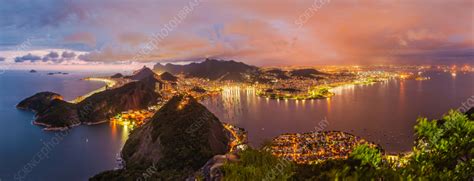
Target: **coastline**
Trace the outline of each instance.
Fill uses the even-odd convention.
[[[117,81],[114,80],[110,78],[103,78],[85,77],[87,78],[83,78],[80,80],[95,81],[104,82],[105,84],[105,85],[84,95],[80,96],[79,96],[68,102],[73,103],[78,103],[82,101],[88,97],[96,93],[98,93],[106,90],[110,88],[114,88],[117,84]]]
[[[71,128],[81,125],[81,123],[74,124],[69,126],[60,127],[56,127],[52,125],[48,124],[35,121],[34,121],[31,123],[38,126],[42,126],[46,128],[43,128],[43,131],[65,131]]]
[[[93,122],[83,122],[82,124],[90,126],[88,125],[96,125],[106,123],[110,121],[108,120],[103,120],[105,121]]]
[[[301,94],[290,93],[286,93],[282,92],[278,93],[273,93],[273,88],[271,92],[260,91],[256,93],[257,96],[274,100],[311,100],[324,99],[328,99],[336,95],[334,92],[331,92],[333,89],[349,85],[370,85],[378,83],[383,81],[385,80],[372,80],[368,81],[360,81],[344,82],[340,82],[334,83],[327,85],[325,85],[316,90],[313,90],[309,91],[303,95],[302,96],[301,91],[296,92]],[[325,89],[327,90],[322,90]]]
[[[19,104],[16,104],[15,107],[20,110],[33,112],[35,115],[34,120],[32,122],[33,125],[41,126],[43,127],[42,131],[65,131],[74,127],[79,126],[82,124],[87,125],[95,125],[105,123],[109,121],[107,120],[96,122],[81,122],[67,126],[54,126],[50,124],[40,122],[36,121],[37,116],[38,112],[34,110],[30,109],[26,107],[20,107]],[[86,94],[82,96],[79,96],[74,99],[70,101],[66,101],[71,103],[76,104],[80,102],[86,98],[96,93],[101,92],[113,87],[117,86],[117,81],[113,80],[109,78],[97,78],[85,77],[87,78],[83,78],[80,80],[96,81],[100,81],[105,82],[105,85]]]
[[[72,128],[78,126],[82,125],[86,125],[88,126],[101,124],[109,122],[108,120],[103,120],[105,121],[93,122],[86,122],[78,123],[68,126],[58,127],[45,123],[38,122],[36,121],[32,121],[33,126],[34,125],[41,126],[45,127],[42,129],[45,131],[64,131]]]

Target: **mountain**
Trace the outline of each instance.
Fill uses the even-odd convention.
[[[168,72],[165,72],[161,74],[160,75],[159,77],[162,78],[160,79],[166,81],[175,82],[179,79],[178,78],[172,74]]]
[[[266,73],[268,73],[274,76],[275,78],[280,79],[287,79],[291,78],[286,74],[289,72],[285,71],[284,71],[280,69],[270,69],[272,70],[267,70]]]
[[[168,102],[146,123],[142,126],[134,130],[130,135],[122,150],[122,157],[126,164],[124,169],[112,171],[107,171],[93,177],[91,180],[134,180],[138,179],[147,180],[183,180],[198,170],[211,158],[215,155],[227,153],[228,149],[229,134],[218,119],[194,98],[189,96],[175,96]],[[148,176],[144,178],[142,173],[148,173]],[[154,170],[150,174],[148,170]]]
[[[124,77],[121,73],[117,73],[113,75],[112,74],[111,78],[120,78]]]
[[[308,78],[314,78],[321,75],[328,75],[327,73],[321,72],[317,70],[313,69],[296,69],[298,70],[294,70],[290,71],[290,75],[293,76]]]
[[[200,63],[193,63],[186,65],[179,65],[169,64],[163,65],[158,63],[152,68],[156,71],[167,72],[174,74],[184,73],[187,77],[192,77],[208,79],[213,80],[224,80],[237,81],[241,82],[249,79],[249,76],[258,72],[259,68],[245,64],[241,62],[237,62],[232,60],[228,61],[211,59],[207,59]]]
[[[63,100],[62,96],[56,93],[50,92],[41,92],[23,100],[19,103],[17,104],[17,108],[20,109],[33,111],[38,112],[42,112],[46,110],[51,104],[53,100]]]
[[[47,126],[46,130],[63,130],[80,124],[81,122],[80,118],[77,111],[77,105],[62,100],[56,99],[51,102],[50,107],[44,111],[36,113],[36,118],[34,124],[38,125]]]
[[[144,67],[136,71],[130,76],[126,76],[125,78],[128,78],[134,80],[141,80],[145,78],[149,77],[153,75],[156,75],[153,70],[152,70],[149,68],[145,66]]]
[[[61,95],[50,92],[41,92],[23,100],[17,105],[17,109],[33,110],[36,114],[35,124],[46,126],[48,130],[63,130],[82,123],[89,124],[96,124],[108,121],[110,117],[114,116],[118,113],[132,109],[144,109],[157,103],[162,96],[155,91],[156,85],[161,83],[153,76],[138,81],[129,83],[119,88],[106,90],[92,95],[79,103],[75,104],[64,101]]]
[[[154,104],[156,104],[161,97],[162,96],[155,91],[157,84],[161,84],[161,81],[157,79],[152,75],[139,81],[129,83],[121,87],[97,93],[85,99],[78,104],[78,113],[82,121],[82,122],[92,124],[103,122],[123,111],[134,109],[144,109]]]

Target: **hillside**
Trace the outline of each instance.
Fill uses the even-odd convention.
[[[40,92],[30,97],[25,99],[18,103],[16,107],[19,109],[28,110],[38,112],[42,112],[46,110],[51,104],[53,100],[63,100],[63,97],[59,94],[51,92]]]
[[[316,78],[317,76],[324,75],[328,75],[327,73],[321,72],[315,69],[298,69],[290,71],[290,75],[293,76],[307,78]]]
[[[155,90],[155,85],[160,81],[153,76],[148,76],[150,77],[144,78],[140,81],[129,83],[121,87],[97,93],[87,98],[78,104],[78,113],[82,122],[91,124],[98,123],[105,121],[109,118],[123,111],[134,109],[144,109],[156,103],[161,96]]]
[[[177,77],[172,74],[168,72],[165,72],[159,75],[160,79],[166,81],[175,82],[179,79]]]
[[[95,176],[91,180],[132,180],[140,179],[141,174],[147,171],[151,167],[155,169],[154,173],[147,178],[149,180],[183,180],[204,165],[209,159],[218,154],[223,154],[227,152],[229,139],[225,130],[220,121],[210,112],[206,108],[191,97],[175,96],[158,111],[149,122],[133,131],[130,135],[122,151],[122,156],[126,164],[124,169],[113,171],[107,171]]]
[[[157,103],[162,96],[155,91],[156,85],[159,81],[153,75],[140,81],[132,82],[118,88],[106,90],[102,92],[96,93],[77,104],[70,103],[62,100],[62,96],[58,94],[50,92],[42,92],[25,99],[18,104],[16,108],[33,111],[36,113],[35,124],[45,126],[51,130],[60,130],[69,128],[80,123],[91,124],[95,124],[108,121],[109,118],[123,111],[134,109],[143,109]]]
[[[136,71],[130,76],[126,76],[125,78],[128,78],[134,80],[141,80],[149,77],[152,76],[156,75],[153,70],[152,70],[149,68],[145,66],[144,67]]]
[[[181,65],[167,64],[163,65],[159,63],[154,66],[154,71],[169,72],[175,74],[183,73],[188,77],[192,77],[208,79],[213,80],[224,80],[237,81],[239,82],[247,80],[256,73],[260,70],[256,67],[245,64],[241,62],[237,62],[232,60],[228,61],[211,59],[206,59],[205,61],[198,63],[193,63],[186,65]]]

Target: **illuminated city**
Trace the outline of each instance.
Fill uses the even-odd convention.
[[[231,0],[227,1],[207,0],[113,1],[61,0],[13,1],[0,0],[0,163],[0,181],[122,181],[242,181],[367,180],[474,180],[474,0],[435,1],[431,0],[379,1],[353,0]]]

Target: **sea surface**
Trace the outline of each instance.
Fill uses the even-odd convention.
[[[474,73],[458,73],[453,77],[450,72],[430,72],[426,75],[432,78],[426,81],[406,80],[391,80],[370,85],[354,85],[336,88],[333,92],[337,94],[329,99],[299,101],[293,100],[272,100],[255,96],[255,89],[240,89],[236,87],[231,87],[224,89],[224,93],[220,96],[209,99],[202,102],[222,121],[247,129],[250,145],[259,146],[265,141],[284,133],[296,133],[309,132],[317,130],[334,130],[348,132],[379,144],[388,152],[399,152],[410,151],[413,145],[414,137],[413,128],[418,117],[426,117],[430,119],[436,119],[440,117],[451,109],[457,109],[470,98],[474,99]]]
[[[128,130],[119,126],[109,125],[108,123],[94,126],[78,126],[66,132],[57,132],[43,131],[41,127],[32,124],[34,113],[15,109],[16,104],[23,99],[41,91],[52,91],[63,95],[66,100],[71,100],[78,96],[83,95],[105,85],[100,82],[85,81],[79,79],[94,74],[89,72],[72,72],[68,75],[47,75],[48,71],[38,71],[38,73],[30,73],[26,71],[8,71],[0,75],[0,180],[4,181],[20,179],[27,180],[66,180],[70,181],[85,180],[99,172],[112,169],[117,166],[116,161],[116,155],[123,145],[128,135]]]
[[[203,101],[205,105],[223,121],[245,128],[249,133],[250,145],[257,146],[263,142],[283,133],[307,132],[317,130],[338,130],[348,132],[380,144],[388,151],[409,151],[413,141],[413,127],[418,117],[438,118],[452,108],[457,108],[470,97],[474,95],[474,73],[466,74],[458,73],[455,77],[443,72],[434,72],[429,74],[431,80],[424,81],[406,80],[392,80],[371,85],[349,86],[334,89],[336,95],[329,99],[308,101],[282,100],[271,100],[255,96],[253,89],[241,89],[234,87],[229,87],[224,90],[223,94]],[[72,72],[68,75],[46,75],[47,72],[30,73],[26,71],[8,71],[0,76],[0,181],[6,181],[21,177],[25,180],[66,180],[70,181],[85,180],[102,171],[114,169],[117,165],[116,157],[128,137],[129,129],[108,123],[92,126],[80,126],[63,133],[43,131],[41,127],[32,125],[33,113],[16,109],[15,105],[23,99],[41,91],[51,91],[59,93],[69,100],[101,87],[103,83],[79,80],[94,73],[87,72]],[[39,159],[39,154],[44,155]]]

